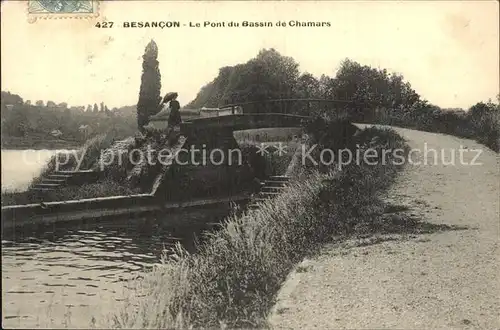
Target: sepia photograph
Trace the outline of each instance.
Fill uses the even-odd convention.
[[[499,1],[318,1],[5,0],[1,2],[1,148],[2,329],[500,329],[500,44]]]

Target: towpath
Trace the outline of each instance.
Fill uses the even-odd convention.
[[[445,160],[450,161],[451,150],[457,150],[456,165],[431,164],[408,165],[395,184],[384,197],[389,203],[409,205],[408,213],[417,216],[430,225],[440,225],[466,227],[460,230],[441,230],[426,234],[400,235],[372,238],[372,244],[361,244],[354,240],[338,245],[326,246],[318,256],[310,260],[304,260],[289,277],[279,293],[277,303],[269,318],[272,327],[278,329],[391,328],[477,328],[500,329],[500,302],[499,195],[499,155],[474,141],[445,135],[397,128],[398,133],[405,137],[412,148],[428,149],[444,150]],[[461,145],[467,148],[463,155],[464,162],[471,162],[477,153],[473,149],[481,149],[482,153],[476,161],[483,164],[478,166],[460,165],[458,151]]]

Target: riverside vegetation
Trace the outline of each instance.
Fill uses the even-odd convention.
[[[110,109],[103,103],[98,108],[97,104],[86,106],[69,106],[64,102],[57,104],[52,101],[45,102],[41,100],[34,102],[30,100],[24,100],[21,96],[9,92],[1,91],[1,106],[2,148],[14,149],[47,148],[53,149],[72,148],[80,146],[88,139],[100,134],[112,131],[121,138],[132,135],[136,132],[135,106],[127,106]],[[51,135],[55,132],[60,135]]]
[[[160,138],[161,133],[155,130],[148,130],[145,136],[140,135],[126,139],[121,149],[115,149],[116,135],[110,133],[100,134],[86,141],[84,145],[73,152],[65,153],[59,153],[51,157],[38,176],[33,179],[27,191],[2,191],[2,206],[27,204],[40,202],[57,201],[146,193],[150,192],[152,181],[160,171],[159,165],[150,165],[145,162],[143,168],[135,174],[135,178],[130,178],[130,173],[134,166],[130,161],[129,152],[134,149],[144,150],[148,145],[154,150],[169,147],[169,142]],[[298,144],[294,141],[286,141],[288,136],[284,136],[280,129],[268,129],[266,134],[281,136],[282,144],[287,150],[282,154],[271,153],[259,156],[255,136],[261,135],[261,130],[247,131],[244,136],[237,136],[237,140],[242,152],[243,158],[253,165],[256,176],[261,179],[271,175],[277,175],[285,170]],[[100,172],[97,180],[59,187],[55,190],[42,192],[30,190],[44,179],[57,171],[94,170],[100,171],[99,159],[105,154],[107,150],[114,150],[115,154],[122,153],[122,163],[105,166],[104,171]],[[203,193],[188,186],[183,189],[187,196],[195,197],[196,193]],[[275,147],[275,143],[269,146],[269,152]],[[297,128],[292,131],[297,133]]]
[[[299,71],[299,65],[293,58],[282,55],[274,49],[263,49],[256,56],[245,63],[220,68],[218,76],[201,88],[196,97],[183,108],[187,117],[190,109],[199,109],[203,107],[219,107],[231,103],[247,102],[286,98],[313,98],[350,101],[349,109],[331,107],[327,108],[319,104],[303,104],[273,105],[257,105],[257,109],[249,105],[245,110],[249,112],[274,112],[278,110],[301,115],[317,115],[324,112],[332,113],[346,110],[354,121],[387,124],[474,139],[496,151],[500,151],[500,95],[494,100],[481,100],[467,109],[457,108],[443,108],[431,103],[421,96],[401,74],[392,73],[385,69],[374,68],[346,58],[338,67],[334,76],[323,75],[316,77],[309,73]],[[83,107],[70,107],[65,103],[56,104],[51,101],[36,101],[34,106],[30,100],[24,100],[18,95],[2,91],[2,146],[13,148],[37,147],[37,141],[44,141],[57,147],[64,143],[72,145],[96,134],[114,130],[123,137],[134,135],[138,125],[146,124],[148,116],[160,110],[157,106],[161,85],[157,45],[151,40],[145,51],[140,93],[138,105],[109,109],[102,102],[99,110],[98,105]],[[55,128],[64,134],[56,140],[49,134]]]
[[[195,99],[186,106],[188,108],[215,107],[230,103],[246,102],[260,100],[290,98],[313,98],[350,101],[348,106],[331,107],[325,108],[324,105],[312,103],[306,106],[301,103],[278,106],[257,104],[255,109],[249,106],[249,112],[271,112],[282,111],[304,115],[316,115],[326,112],[330,114],[346,110],[353,121],[393,125],[433,132],[449,134],[474,139],[496,151],[500,151],[500,95],[494,100],[486,100],[479,102],[468,109],[454,108],[443,108],[431,103],[421,96],[401,74],[392,73],[385,69],[367,66],[347,58],[341,62],[334,76],[323,75],[316,77],[309,73],[299,71],[299,65],[292,57],[284,56],[274,49],[263,49],[256,56],[245,63],[220,68],[218,76],[201,88]]]
[[[467,112],[462,109],[444,109],[430,103],[419,95],[400,74],[390,73],[384,69],[375,69],[348,59],[343,60],[334,78],[323,74],[319,79],[306,72],[301,73],[294,59],[280,54],[274,49],[263,49],[252,59],[245,63],[221,68],[217,77],[211,82],[202,87],[194,100],[184,108],[218,107],[228,103],[285,98],[319,98],[351,101],[347,107],[324,106],[319,104],[299,104],[259,105],[245,110],[251,112],[270,112],[283,111],[295,114],[314,116],[325,114],[330,115],[343,113],[352,121],[392,125],[454,135],[474,139],[496,151],[500,151],[500,99],[495,103],[490,100],[473,105]],[[35,105],[15,94],[2,91],[2,143],[4,147],[34,147],[34,141],[50,140],[53,145],[71,144],[86,140],[88,133],[91,138],[83,148],[95,143],[98,150],[100,136],[111,133],[118,138],[130,137],[137,131],[136,125],[146,124],[149,115],[156,113],[159,109],[156,105],[160,94],[161,78],[159,73],[158,48],[152,40],[146,47],[138,106],[109,110],[102,102],[100,111],[97,105],[84,107],[69,107],[65,102],[57,105],[53,102],[36,101]],[[122,181],[118,180],[123,174],[123,169],[114,167],[100,183],[93,183],[79,189],[68,187],[54,193],[48,193],[45,200],[97,197],[138,192],[137,187],[122,186]],[[2,205],[6,205],[40,201],[38,197],[29,192],[2,193]],[[54,140],[49,133],[52,128],[58,128],[68,140],[60,139]],[[53,165],[49,164],[45,173],[52,171]],[[269,164],[277,164],[271,158]],[[278,164],[278,170],[284,166]]]
[[[2,205],[13,205],[26,204],[43,201],[57,201],[101,197],[119,195],[128,195],[140,193],[142,189],[127,184],[124,177],[123,168],[111,167],[107,168],[96,182],[85,182],[80,185],[70,185],[59,188],[56,190],[39,193],[29,189],[44,180],[43,178],[59,170],[67,171],[70,170],[87,170],[97,167],[101,154],[105,149],[110,148],[115,140],[115,136],[111,133],[104,133],[96,136],[86,141],[85,144],[74,152],[64,153],[59,153],[53,156],[45,166],[39,175],[33,179],[27,191],[10,191],[2,192]]]
[[[27,204],[39,202],[58,201],[144,193],[149,193],[153,179],[159,172],[158,166],[147,166],[138,174],[142,177],[136,183],[128,179],[128,175],[133,167],[128,157],[122,157],[123,163],[119,165],[106,166],[103,171],[95,182],[84,182],[79,185],[70,185],[59,187],[55,190],[42,192],[30,190],[30,188],[43,181],[43,179],[57,170],[68,171],[93,169],[98,170],[100,157],[107,150],[113,149],[116,139],[116,135],[108,133],[98,135],[86,141],[84,145],[73,152],[55,154],[49,161],[38,176],[33,179],[27,191],[2,191],[2,206]],[[297,129],[285,129],[286,135],[279,129],[267,129],[266,134],[262,136],[262,130],[247,130],[244,135],[235,134],[244,158],[252,163],[258,173],[257,176],[262,179],[266,176],[277,175],[285,170],[298,144],[294,141],[286,141],[294,135],[287,131],[297,133]],[[145,148],[148,144],[154,149],[168,147],[168,143],[158,143],[160,133],[155,131],[148,131],[144,137],[132,137],[128,139],[127,150],[115,150],[126,155],[129,150]],[[258,155],[256,146],[262,139],[275,141],[277,138],[287,150],[283,154],[271,153],[264,155]],[[190,187],[185,187],[185,191],[189,196],[194,193]],[[270,151],[275,148],[276,142],[268,142]],[[254,138],[260,134],[262,138]]]
[[[149,273],[138,284],[136,294],[131,296],[120,311],[110,316],[109,326],[120,328],[266,327],[266,319],[281,285],[293,267],[322,244],[339,235],[348,236],[361,232],[366,233],[374,224],[383,207],[377,196],[391,184],[402,165],[397,165],[389,159],[385,165],[349,164],[340,172],[333,166],[316,167],[311,164],[302,167],[287,190],[273,199],[261,203],[259,209],[249,209],[240,214],[230,215],[223,223],[221,229],[206,234],[196,254],[189,254],[179,244],[175,252],[164,256],[163,264]],[[407,150],[404,140],[391,129],[368,128],[363,130],[355,139],[361,150],[374,149],[380,156],[383,149],[398,149]],[[311,132],[311,143],[322,141],[323,148],[329,147],[337,143],[324,138],[327,133]]]
[[[108,326],[120,328],[264,327],[278,290],[292,268],[306,256],[334,237],[347,237],[359,234],[371,234],[379,225],[379,216],[385,209],[377,196],[388,188],[401,168],[389,159],[383,164],[372,165],[351,163],[338,172],[335,165],[316,167],[309,164],[296,173],[288,189],[274,199],[261,203],[259,208],[234,213],[225,220],[219,230],[206,234],[196,254],[189,254],[179,245],[175,252],[164,256],[164,262],[138,282],[137,290],[119,311],[110,316]],[[217,107],[229,103],[285,98],[316,98],[350,100],[349,109],[327,108],[317,105],[278,109],[290,113],[313,116],[333,114],[345,110],[350,121],[390,124],[474,138],[495,150],[499,150],[500,124],[499,105],[491,102],[477,104],[466,112],[461,109],[443,109],[428,103],[400,75],[362,65],[350,60],[343,61],[334,78],[324,75],[318,79],[306,72],[301,74],[294,60],[271,49],[262,51],[247,63],[221,68],[217,77],[201,89],[196,98],[185,108]],[[54,200],[131,193],[142,190],[139,186],[122,185],[127,164],[123,167],[111,167],[102,181],[74,188],[68,187],[50,198]],[[38,131],[38,126],[26,126],[22,123],[32,123],[33,111],[41,114],[46,110],[42,103],[33,106],[19,98],[8,104],[2,102],[2,125],[12,137],[27,137]],[[156,104],[161,85],[157,57],[158,48],[150,42],[143,60],[153,63],[151,72],[143,73],[140,98],[148,98],[137,107],[137,118],[133,118],[133,126],[145,124],[147,116],[159,110],[149,105]],[[359,145],[362,150],[375,149],[380,157],[385,149],[406,149],[404,140],[392,130],[369,128],[362,131],[352,142]],[[86,151],[82,169],[92,167],[100,151],[110,146],[114,139],[100,135],[88,141],[82,149]],[[323,120],[321,125],[309,127],[310,143],[318,143],[320,147],[335,149],[338,141],[328,138],[332,122]],[[95,116],[110,117],[110,123],[122,121],[105,109],[101,114],[95,104],[93,112],[78,110],[89,122],[96,122]],[[2,202],[21,203],[36,197],[21,194],[7,198],[2,194]],[[289,158],[281,162],[271,159],[271,173],[281,172]],[[134,132],[124,134],[131,121],[129,116],[119,133],[129,137]],[[248,112],[276,112],[276,108],[267,106]],[[41,176],[54,170],[55,158]],[[129,146],[141,148],[146,144],[132,142]],[[79,132],[76,123],[72,123],[70,131]],[[256,143],[250,143],[243,148],[251,151]],[[52,125],[39,130],[45,135]],[[74,168],[74,160],[68,163],[68,168]],[[67,120],[69,110],[61,112]],[[141,180],[147,183],[148,171]],[[65,120],[59,130],[65,131]],[[99,127],[106,132],[110,127]],[[51,116],[39,115],[45,119]]]

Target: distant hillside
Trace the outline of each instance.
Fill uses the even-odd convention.
[[[65,102],[57,104],[52,101],[37,101],[33,104],[29,101],[24,101],[22,97],[16,94],[1,91],[1,108],[2,148],[59,147],[66,145],[74,146],[97,134],[105,132],[114,132],[118,138],[133,135],[136,131],[137,123],[136,119],[135,106],[127,106],[110,110],[102,103],[98,106],[97,104],[85,106],[75,106],[69,107]]]
[[[116,116],[125,117],[133,117],[135,118],[137,114],[137,109],[136,105],[131,105],[133,106],[125,106],[118,108],[113,108],[112,111]]]

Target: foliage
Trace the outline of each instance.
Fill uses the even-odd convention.
[[[45,143],[45,147],[53,143],[58,146],[66,142],[71,146],[79,144],[96,135],[108,132],[113,132],[117,138],[123,138],[132,135],[136,132],[135,107],[124,107],[110,111],[93,113],[82,106],[78,107],[63,108],[59,106],[43,106],[44,101],[38,100],[35,105],[23,104],[20,96],[2,91],[1,117],[2,133],[2,147],[11,147],[36,146]],[[55,138],[50,134],[54,129],[63,132],[62,136]],[[130,109],[134,110],[133,114]]]
[[[475,133],[475,137],[479,142],[488,146],[499,153],[500,149],[500,103],[495,104],[491,102],[485,103],[481,102],[470,108],[467,117],[472,124],[472,127]]]
[[[18,95],[17,94],[13,94],[9,92],[4,92],[2,91],[1,95],[1,99],[2,105],[4,104],[21,105],[24,103],[23,99]],[[38,101],[36,102],[42,102],[42,106],[43,105],[43,101]]]
[[[194,100],[187,105],[186,108],[217,107],[227,103],[242,102],[268,99],[292,97],[294,88],[299,75],[298,64],[290,57],[283,56],[273,49],[265,50],[260,51],[256,57],[244,64],[237,65],[233,67],[224,67],[220,69],[218,77],[202,88]]]
[[[371,221],[372,213],[378,210],[376,195],[388,186],[399,169],[391,162],[383,166],[351,165],[348,172],[332,172],[321,174],[314,170],[304,178],[293,182],[287,191],[273,199],[262,203],[258,209],[248,210],[240,215],[232,215],[227,218],[221,229],[208,235],[197,254],[190,255],[179,246],[173,255],[165,256],[165,263],[146,276],[136,292],[140,298],[131,298],[122,310],[113,316],[113,326],[123,328],[249,328],[261,328],[266,326],[266,317],[274,303],[275,296],[292,267],[316,247],[340,233],[349,233],[348,229]],[[391,131],[382,131],[371,129],[362,136],[361,145],[383,150],[388,146],[404,148],[404,141]],[[374,144],[368,144],[376,137],[380,139]]]
[[[160,110],[159,107],[161,84],[161,77],[159,69],[159,63],[157,59],[158,55],[158,49],[156,44],[152,39],[146,47],[143,57],[143,69],[141,79],[141,83],[139,95],[139,100],[137,106],[137,121],[139,130],[143,131],[143,127],[149,123],[149,116],[156,114]]]
[[[246,63],[220,69],[219,74],[214,80],[202,88],[196,97],[188,106],[189,108],[216,107],[229,103],[233,103],[285,98],[341,100],[350,102],[343,105],[315,102],[298,102],[294,104],[261,104],[244,106],[245,112],[285,112],[311,116],[342,117],[351,121],[395,125],[429,131],[450,134],[468,138],[473,138],[496,151],[500,151],[500,129],[498,104],[481,102],[471,108],[469,112],[458,109],[443,109],[431,104],[417,93],[401,74],[389,72],[385,69],[378,69],[347,59],[342,61],[334,77],[323,75],[318,78],[307,72],[300,74],[297,63],[290,57],[283,56],[273,49],[268,50],[264,49],[257,56]]]

